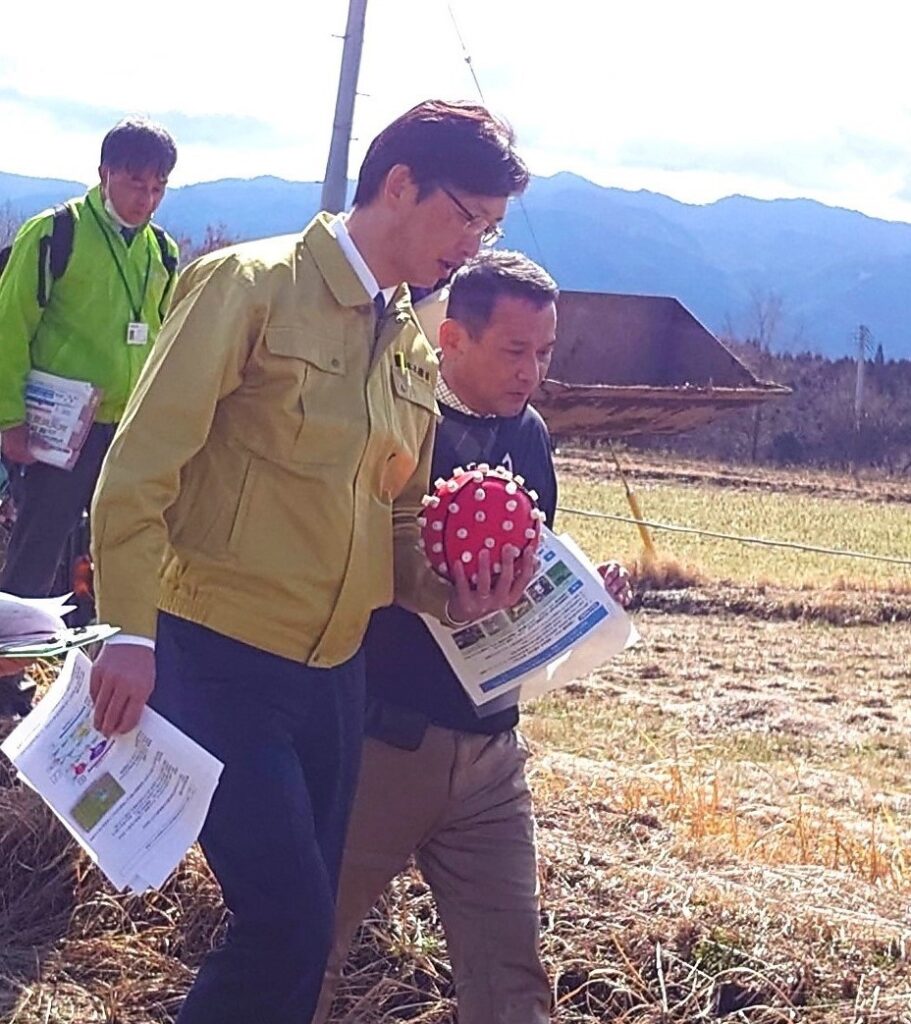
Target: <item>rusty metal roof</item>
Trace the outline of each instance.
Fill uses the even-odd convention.
[[[665,297],[565,291],[560,294],[556,348],[549,379],[542,384],[533,401],[554,434],[599,437],[617,437],[643,433],[674,433],[705,424],[725,413],[789,394],[787,387],[757,378],[675,298]]]

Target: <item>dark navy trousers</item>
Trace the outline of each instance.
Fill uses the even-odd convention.
[[[309,1024],[315,1008],[333,933],[335,897],[348,818],[360,761],[364,700],[364,665],[361,653],[334,669],[317,669],[275,656],[183,619],[160,612],[156,644],[157,681],[150,704],[225,764],[199,841],[232,915],[225,944],[206,958],[178,1016],[178,1024]]]
[[[74,467],[68,471],[37,462],[24,467],[10,466],[11,490],[16,509],[16,517],[8,547],[6,562],[0,575],[0,590],[23,597],[41,597],[49,594],[69,534],[90,503],[104,458],[116,430],[116,424],[93,424]]]

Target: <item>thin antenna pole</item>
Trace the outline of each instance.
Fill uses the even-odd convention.
[[[348,13],[331,141],[321,198],[322,209],[333,213],[341,211],[346,203],[349,148],[353,124],[354,109],[363,43],[367,0],[349,0]]]

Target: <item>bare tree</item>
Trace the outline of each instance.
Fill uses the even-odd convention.
[[[14,209],[10,201],[8,200],[0,205],[0,248],[4,247],[12,242],[21,224],[23,219],[19,213]]]
[[[784,303],[780,294],[770,291],[763,292],[755,288],[751,292],[749,312],[749,324],[747,332],[747,340],[753,342],[761,352],[768,352],[779,339],[782,325]]]
[[[780,294],[770,291],[764,291],[754,288],[751,293],[746,334],[746,341],[751,350],[753,358],[749,360],[751,370],[764,380],[768,377],[772,359],[772,351],[779,339],[783,317],[784,302]],[[753,413],[750,443],[750,458],[753,463],[758,461],[763,413],[763,405],[757,405]]]
[[[181,264],[185,265],[203,255],[235,244],[240,240],[230,234],[227,227],[224,223],[219,222],[218,224],[207,224],[203,237],[199,242],[188,236],[181,236],[177,240],[181,256]]]

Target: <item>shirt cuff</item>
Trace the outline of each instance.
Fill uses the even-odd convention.
[[[155,646],[155,641],[147,637],[123,633],[118,633],[104,641],[106,645],[130,644],[149,648],[154,650]]]

